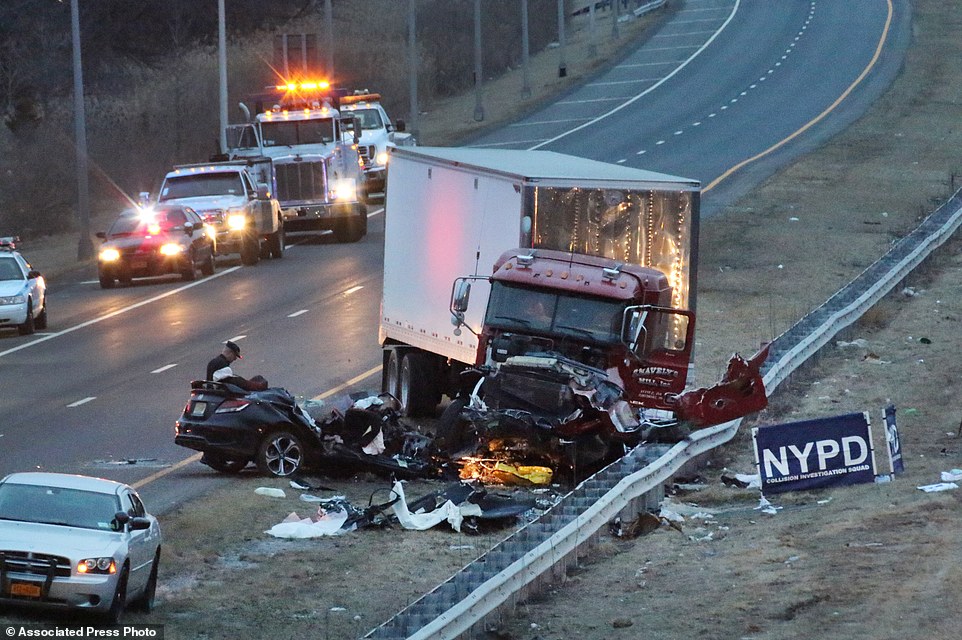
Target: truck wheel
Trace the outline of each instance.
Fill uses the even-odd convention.
[[[343,220],[339,223],[334,233],[337,240],[342,243],[351,243],[356,242],[363,238],[367,232],[367,217],[363,210],[359,208],[360,210],[359,214]]]
[[[244,239],[240,252],[242,264],[246,266],[256,265],[259,260],[260,256],[259,239],[255,236],[249,236]]]
[[[401,356],[397,349],[392,349],[389,353],[385,371],[383,387],[382,391],[398,397],[399,393],[400,379],[400,364]]]
[[[283,257],[285,241],[285,233],[282,225],[278,230],[278,231],[271,235],[268,242],[270,255],[271,259],[280,259]]]
[[[437,394],[433,384],[434,376],[431,371],[429,355],[421,352],[412,352],[404,355],[401,361],[398,396],[402,406],[402,414],[407,417],[412,417],[432,414],[437,404],[435,398]]]

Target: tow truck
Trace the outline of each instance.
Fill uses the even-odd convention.
[[[255,103],[255,115],[244,102],[240,105],[247,122],[228,126],[226,160],[269,158],[272,164],[273,191],[280,204],[286,231],[332,231],[339,242],[356,242],[367,234],[367,211],[361,200],[364,176],[358,149],[360,126],[355,118],[341,113],[336,106],[336,96],[328,82],[311,80],[287,83],[270,87]]]

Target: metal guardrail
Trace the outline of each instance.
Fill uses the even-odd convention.
[[[579,550],[596,536],[614,517],[643,500],[656,504],[663,496],[663,484],[693,458],[733,439],[741,423],[741,419],[698,431],[672,447],[643,445],[582,483],[540,519],[525,526],[394,617],[368,633],[364,638],[424,640],[454,639],[471,632],[502,607],[513,604],[536,589],[538,580],[561,573],[576,560]],[[962,226],[962,189],[909,234],[841,290],[774,340],[762,371],[769,394],[795,370],[897,286],[917,266],[943,244]]]

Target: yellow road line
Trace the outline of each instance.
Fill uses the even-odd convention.
[[[131,484],[133,488],[138,489],[167,475],[189,464],[201,460],[202,453],[197,453],[177,463],[168,468],[164,469]],[[381,366],[379,365],[365,372],[361,373],[342,384],[312,398],[312,400],[321,400],[335,394],[372,376],[381,370]]]
[[[823,119],[837,107],[864,79],[876,64],[879,58],[891,26],[893,11],[892,0],[887,0],[888,13],[884,28],[872,59],[858,77],[834,102],[815,118],[787,137],[762,152],[735,165],[727,170],[707,185],[702,192],[708,192],[735,172],[747,165],[769,154],[783,146],[793,139],[800,135]]]

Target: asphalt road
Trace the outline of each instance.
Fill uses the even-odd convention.
[[[243,375],[261,374],[300,397],[313,398],[338,389],[377,389],[380,358],[377,336],[383,238],[383,212],[372,209],[368,236],[356,244],[336,244],[327,236],[290,236],[285,258],[241,268],[237,262],[220,259],[215,276],[186,284],[175,278],[139,281],[132,287],[101,291],[92,272],[55,284],[51,290],[49,331],[28,338],[0,330],[0,475],[19,470],[40,469],[99,475],[139,485],[155,513],[227,481],[197,462],[191,452],[173,445],[173,425],[187,398],[189,381],[199,376],[225,339],[237,340],[245,355],[237,370]],[[544,109],[472,142],[476,146],[546,149],[699,179],[707,186],[702,213],[716,211],[778,168],[857,118],[891,81],[901,62],[910,30],[907,8],[879,0],[780,1],[760,0],[676,0],[658,29],[636,51]],[[729,169],[763,154],[715,185]]]

